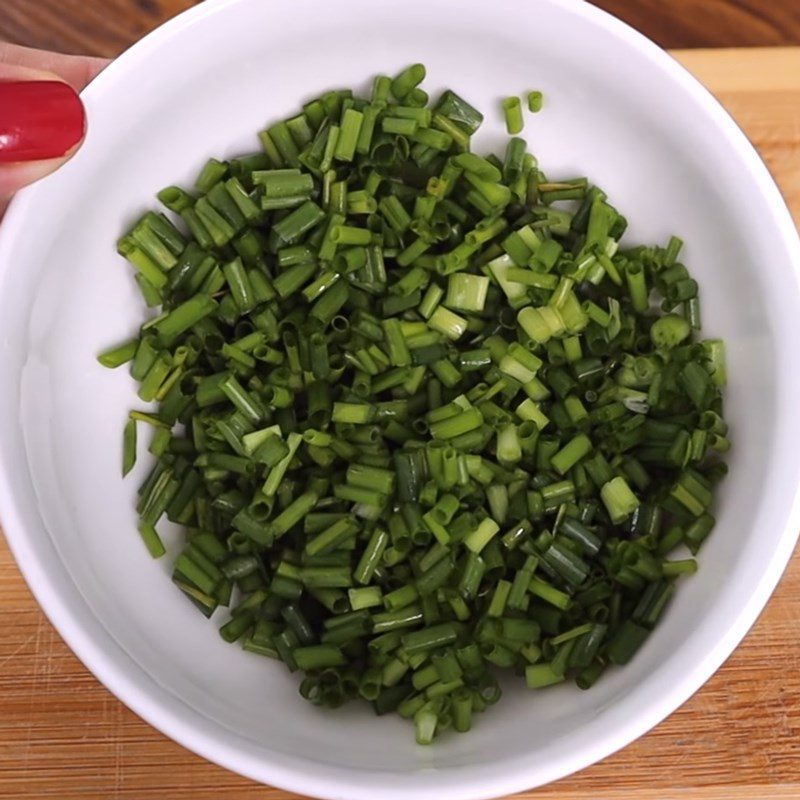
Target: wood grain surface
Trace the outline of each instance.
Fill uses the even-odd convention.
[[[666,48],[757,46],[800,44],[800,0],[590,0],[595,4],[629,23]],[[20,44],[75,53],[115,56],[147,32],[200,0],[0,0],[0,38]]]
[[[156,732],[116,700],[77,661],[37,608],[0,537],[0,798],[19,800],[157,800],[216,800],[223,796],[242,800],[296,800],[296,796],[257,785],[206,762]],[[603,762],[541,790],[518,795],[519,800],[617,800],[626,796],[638,800],[749,800],[760,798],[800,798],[800,557],[798,553],[760,620],[737,651],[699,693],[649,734]],[[770,51],[691,52],[675,54],[721,99],[761,151],[800,222],[800,52],[799,48]]]
[[[796,0],[590,0],[596,5],[608,11],[639,30],[665,48],[693,48],[786,45],[800,44],[800,2]]]

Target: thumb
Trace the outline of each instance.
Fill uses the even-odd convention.
[[[24,186],[43,177],[56,169],[76,151],[84,137],[86,120],[83,104],[74,89],[54,73],[8,64],[0,63],[0,203]]]

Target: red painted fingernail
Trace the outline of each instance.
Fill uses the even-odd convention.
[[[61,157],[82,140],[85,129],[85,114],[82,102],[74,90],[66,83],[55,81],[0,82],[0,162],[20,162]]]

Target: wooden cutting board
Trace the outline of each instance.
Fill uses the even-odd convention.
[[[206,762],[159,734],[120,703],[78,662],[36,606],[0,536],[0,798],[56,798],[60,800],[217,800],[225,793],[236,800],[298,800],[296,795],[257,785]],[[636,800],[800,798],[800,555],[796,555],[769,605],[745,641],[703,689],[655,730],[612,757],[574,776],[517,798],[588,800],[631,798]],[[787,49],[682,51],[675,54],[723,102],[757,146],[775,176],[800,224],[800,48]]]

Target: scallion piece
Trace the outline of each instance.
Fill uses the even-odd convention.
[[[543,93],[537,90],[533,90],[528,93],[527,98],[528,109],[532,113],[537,113],[542,109],[543,103]]]
[[[519,96],[511,96],[504,99],[502,103],[507,132],[514,137],[522,131],[524,124],[521,103]]]

